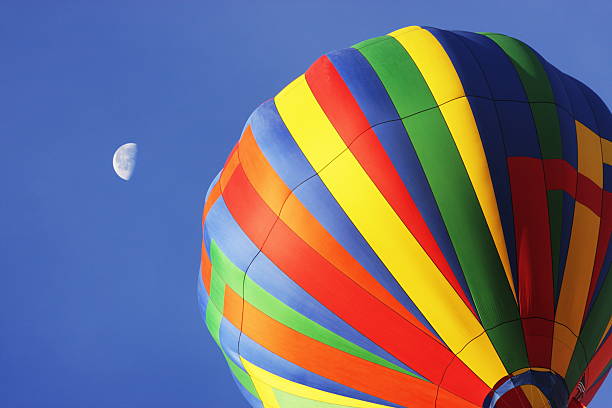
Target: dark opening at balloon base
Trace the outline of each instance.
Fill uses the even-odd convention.
[[[564,408],[568,406],[568,391],[562,377],[555,373],[545,369],[530,368],[521,370],[499,381],[486,398],[483,404],[483,408],[514,408],[519,407],[542,408]]]

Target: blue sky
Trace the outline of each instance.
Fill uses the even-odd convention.
[[[246,407],[200,318],[195,290],[201,240],[200,219],[205,191],[237,139],[250,112],[305,70],[319,55],[409,25],[427,25],[450,29],[499,32],[515,36],[530,44],[556,66],[591,86],[609,105],[612,100],[610,29],[610,1],[386,1],[151,1],[4,1],[0,4],[0,136],[2,141],[0,217],[0,405],[4,407],[180,407]],[[126,142],[139,143],[138,165],[131,181],[126,183],[114,175],[111,162],[115,148]],[[608,407],[612,402],[612,387],[606,383],[591,407]]]

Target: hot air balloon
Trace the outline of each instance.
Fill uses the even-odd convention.
[[[277,408],[350,407],[557,408],[587,406],[611,368],[612,342],[609,338],[612,304],[610,233],[612,229],[612,117],[602,100],[584,84],[558,70],[527,45],[506,35],[442,30],[414,25],[320,57],[306,72],[253,112],[219,175],[212,182],[205,200],[199,298],[206,326],[223,353],[240,390],[253,407]]]

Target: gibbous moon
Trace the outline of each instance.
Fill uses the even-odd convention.
[[[134,143],[126,143],[118,148],[115,152],[113,158],[113,167],[117,175],[121,178],[127,181],[131,177],[135,167],[136,161],[137,149],[137,145]]]

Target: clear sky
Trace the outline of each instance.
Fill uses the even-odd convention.
[[[59,1],[3,0],[0,4],[0,137],[2,142],[0,210],[0,407],[105,407],[187,407],[236,408],[246,407],[230,376],[223,359],[203,325],[197,306],[196,284],[201,242],[200,218],[205,190],[235,143],[250,112],[301,73],[321,54],[409,25],[428,25],[448,29],[502,32],[519,38],[531,45],[556,66],[591,86],[609,106],[612,101],[611,1],[439,1],[339,0],[279,1]],[[139,159],[132,181],[124,182],[114,174],[111,161],[115,148],[126,142],[139,143]],[[612,386],[606,383],[591,407],[612,407]]]

